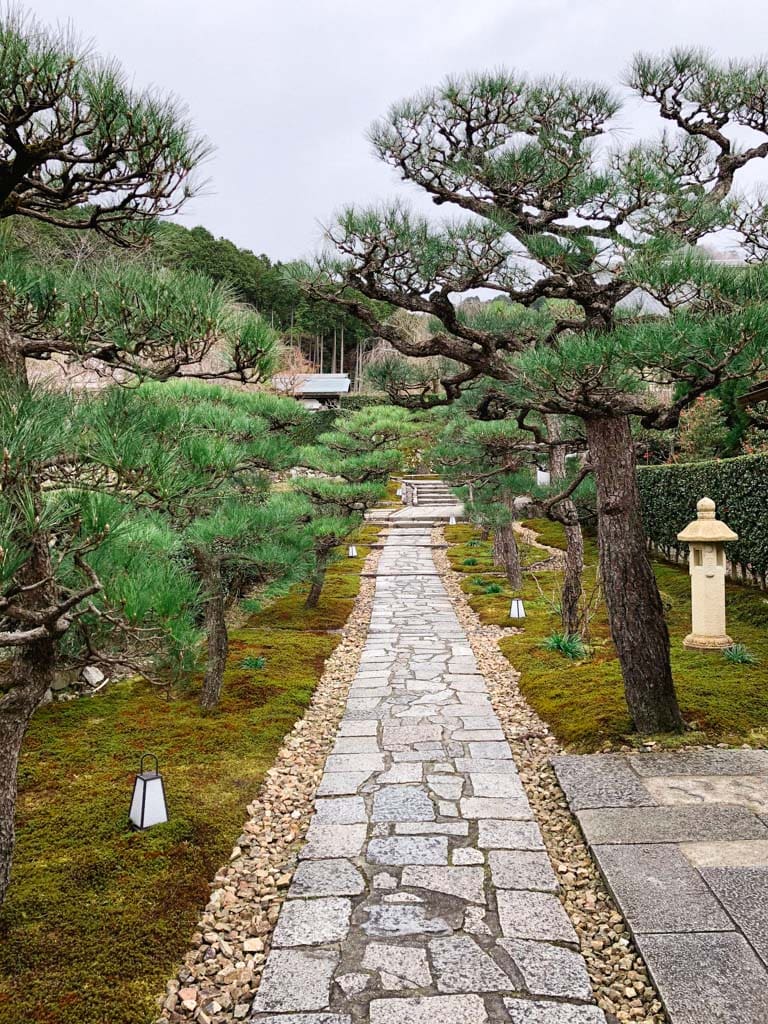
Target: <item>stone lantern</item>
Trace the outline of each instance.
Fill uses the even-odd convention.
[[[725,587],[725,559],[724,544],[738,539],[738,535],[715,517],[716,504],[710,498],[704,497],[697,504],[697,518],[677,535],[677,539],[688,544],[692,600],[692,631],[683,641],[684,647],[692,649],[722,649],[731,646],[733,642],[726,632]]]

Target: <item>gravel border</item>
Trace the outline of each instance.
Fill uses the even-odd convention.
[[[286,737],[254,801],[248,807],[248,817],[228,863],[215,876],[209,902],[191,938],[191,947],[176,977],[169,981],[159,1003],[162,1010],[157,1023],[197,1021],[201,1024],[222,1024],[247,1018],[269,949],[272,932],[296,865],[296,855],[308,827],[325,760],[334,741],[367,636],[376,579],[363,575],[353,609],[342,631],[342,641],[327,660],[309,708]],[[374,573],[381,553],[377,548],[367,555],[362,574]]]
[[[498,648],[498,640],[518,630],[482,624],[459,585],[463,575],[452,570],[445,548],[436,548],[432,554],[460,622],[466,632],[481,672],[485,675],[493,706],[511,747],[522,780],[561,885],[561,898],[577,932],[598,1005],[616,1021],[667,1024],[667,1018],[644,964],[632,942],[629,931],[589,853],[550,764],[550,758],[564,752],[543,721],[526,703],[518,687],[519,674]],[[433,530],[433,543],[445,543],[443,528]]]

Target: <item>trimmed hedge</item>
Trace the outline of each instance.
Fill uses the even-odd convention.
[[[354,393],[341,396],[339,402],[341,409],[348,411],[357,411],[364,408],[386,405],[390,404],[386,396]]]
[[[717,503],[717,516],[739,535],[739,540],[727,546],[727,556],[742,575],[751,574],[765,584],[768,577],[768,455],[757,455],[730,459],[639,468],[638,478],[646,530],[652,543],[669,556],[684,554],[688,546],[677,542],[676,536],[696,515],[696,504],[705,495]]]

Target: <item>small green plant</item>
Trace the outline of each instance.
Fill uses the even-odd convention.
[[[478,538],[473,538],[467,541],[467,547],[475,548],[480,546],[483,542]]]
[[[757,664],[759,659],[742,643],[736,643],[724,649],[723,653],[725,660],[732,664],[737,664],[752,665]]]
[[[479,586],[480,587],[485,586],[486,582],[485,578],[482,576],[476,576],[471,579],[471,583],[475,586]]]
[[[588,656],[588,649],[581,637],[576,634],[553,633],[543,641],[543,645],[546,650],[561,653],[564,657],[574,660],[582,660]]]
[[[474,558],[467,558],[462,562],[466,566],[474,566],[478,564],[478,560]]]
[[[503,592],[503,588],[500,584],[492,582],[485,586],[485,593],[489,595],[494,594],[499,594]]]
[[[262,670],[266,664],[266,659],[262,656],[246,656],[240,663],[241,668],[253,670]]]

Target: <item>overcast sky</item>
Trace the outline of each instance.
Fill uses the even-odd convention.
[[[31,5],[42,21],[70,21],[104,53],[117,57],[137,83],[174,91],[187,102],[195,122],[217,148],[205,171],[211,181],[207,194],[190,204],[181,220],[190,227],[199,224],[244,246],[283,260],[308,255],[318,246],[323,224],[346,202],[364,203],[412,191],[373,157],[365,135],[368,124],[395,102],[453,73],[504,66],[534,74],[565,74],[617,83],[632,54],[639,49],[658,51],[677,45],[704,45],[724,57],[758,55],[768,41],[768,6],[760,0],[524,0],[132,0],[124,4],[90,0],[39,0]],[[622,117],[628,128],[644,114],[631,103]]]

